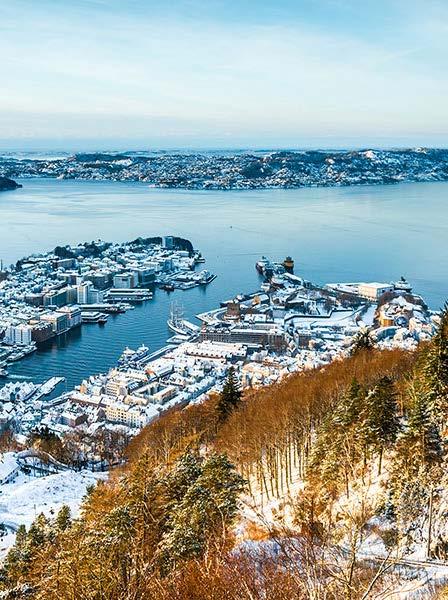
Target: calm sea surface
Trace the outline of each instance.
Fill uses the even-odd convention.
[[[448,296],[448,184],[431,183],[341,188],[307,188],[295,190],[211,191],[158,190],[139,183],[90,182],[32,179],[22,181],[23,189],[0,194],[0,257],[7,265],[30,253],[51,250],[54,246],[100,238],[112,241],[129,240],[138,236],[173,235],[189,238],[207,259],[206,268],[216,273],[219,277],[207,287],[169,294],[157,289],[153,300],[122,315],[111,317],[105,326],[90,325],[62,337],[9,369],[13,376],[28,378],[38,382],[54,375],[66,375],[68,385],[78,384],[86,375],[107,370],[116,360],[125,346],[135,347],[145,342],[153,351],[163,346],[170,335],[166,325],[171,301],[175,299],[182,303],[187,317],[217,306],[221,300],[229,299],[238,293],[257,290],[259,279],[254,267],[255,261],[263,254],[280,261],[289,253],[295,259],[296,273],[317,282],[369,280],[390,281],[404,274],[433,308],[439,308]]]

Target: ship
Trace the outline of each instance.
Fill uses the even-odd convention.
[[[410,293],[412,292],[412,287],[406,279],[402,276],[401,276],[400,280],[396,282],[392,282],[392,285],[395,291]]]
[[[171,283],[165,283],[161,285],[160,284],[160,288],[165,291],[170,292],[171,292],[175,290],[175,286]]]
[[[0,378],[6,378],[8,375],[8,371],[4,368],[0,368]]]
[[[150,352],[149,348],[143,344],[136,350],[133,350],[128,347],[126,347],[118,361],[118,366],[122,368],[130,368],[138,366],[139,362],[143,360],[149,356]]]
[[[264,272],[266,267],[269,263],[269,260],[264,256],[262,256],[261,260],[257,261],[255,266],[257,271],[262,275],[264,275]]]
[[[170,317],[167,322],[168,328],[176,334],[185,335],[185,329],[183,325],[183,310],[182,306],[177,304],[176,302],[172,302],[170,310]]]
[[[204,270],[200,273],[200,277],[199,281],[200,285],[206,285],[212,282],[217,276],[214,274],[206,270]]]
[[[197,326],[191,323],[183,318],[183,311],[182,307],[177,304],[173,302],[171,306],[170,317],[167,322],[167,325],[170,330],[176,334],[174,337],[178,336],[184,338],[183,341],[187,341],[192,339],[197,336],[199,329]]]

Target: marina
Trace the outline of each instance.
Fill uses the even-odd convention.
[[[0,271],[0,351],[3,360],[8,363],[20,361],[51,339],[62,336],[86,324],[106,325],[110,315],[119,315],[154,298],[154,288],[163,282],[164,289],[178,289],[185,290],[207,285],[215,279],[215,275],[205,270],[195,272],[196,264],[205,260],[200,252],[194,250],[191,241],[171,236],[148,238],[138,238],[132,241],[115,244],[98,240],[73,246],[58,246],[52,251],[22,258],[13,265]],[[6,377],[9,373],[4,369],[1,376]]]

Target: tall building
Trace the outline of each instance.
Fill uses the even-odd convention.
[[[104,290],[98,290],[94,288],[91,288],[88,293],[88,303],[91,304],[102,304],[104,301],[104,297],[105,293]]]
[[[58,334],[68,330],[70,325],[68,325],[69,321],[67,314],[59,312],[51,312],[41,315],[41,320],[47,322],[51,323],[52,327],[54,333]]]
[[[133,273],[128,272],[116,274],[113,278],[113,284],[114,288],[125,289],[131,289],[135,287],[138,281],[136,282],[137,276]]]
[[[48,292],[44,295],[43,302],[43,306],[56,306],[60,307],[67,304],[67,288],[63,288],[59,290],[52,290]]]
[[[9,326],[6,330],[4,339],[5,343],[9,344],[24,345],[29,345],[32,341],[32,326],[25,324],[20,324],[15,326]]]
[[[89,291],[93,288],[93,284],[89,281],[85,281],[81,283],[80,283],[77,288],[77,303],[80,304],[88,304],[89,302]]]
[[[167,249],[173,249],[174,247],[174,237],[172,236],[167,236],[163,237],[163,247]]]
[[[56,312],[67,316],[67,328],[73,328],[81,325],[82,320],[81,309],[76,306],[66,306],[57,310]]]

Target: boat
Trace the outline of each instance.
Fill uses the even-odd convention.
[[[206,270],[205,270],[200,273],[200,279],[199,281],[200,285],[206,285],[212,282],[217,276],[214,274]]]
[[[26,355],[27,355],[31,354],[37,350],[37,347],[34,341],[31,344],[24,347],[23,346],[22,352]]]
[[[0,368],[0,378],[6,378],[8,375],[8,371],[4,368]]]
[[[160,284],[160,288],[165,291],[170,292],[175,290],[175,286],[171,283],[165,283],[161,285]]]
[[[126,347],[118,361],[118,366],[122,368],[132,368],[138,366],[139,362],[145,359],[150,355],[150,351],[148,347],[143,344],[136,350],[133,350],[128,347]]]
[[[170,310],[170,317],[167,322],[168,328],[176,334],[185,335],[185,329],[183,325],[183,310],[182,306],[174,302],[172,302]]]
[[[392,282],[392,285],[395,291],[410,293],[412,292],[412,287],[406,279],[402,276],[399,281],[395,282]]]
[[[264,271],[267,265],[268,263],[269,265],[269,260],[264,256],[262,256],[261,260],[257,261],[255,266],[257,271],[261,274],[264,275]]]
[[[82,311],[81,314],[82,323],[98,323],[100,318],[102,317],[103,313],[97,312],[86,311]]]
[[[15,362],[20,360],[26,356],[26,353],[22,351],[14,351],[7,357],[8,362]]]

